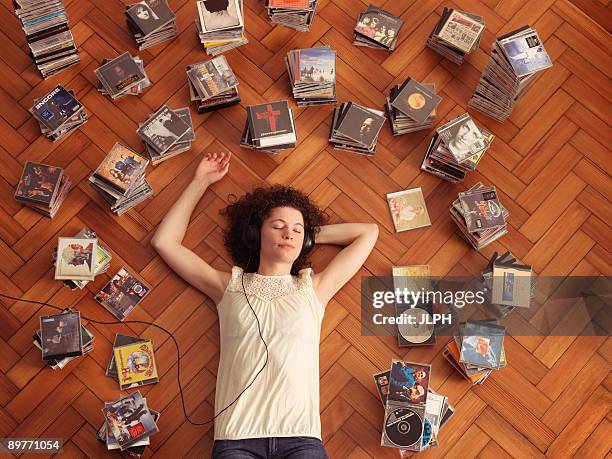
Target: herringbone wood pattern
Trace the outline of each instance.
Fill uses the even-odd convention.
[[[288,49],[330,43],[338,52],[338,100],[354,100],[380,109],[390,86],[408,76],[434,83],[443,96],[438,121],[464,113],[495,36],[528,22],[538,30],[554,62],[503,125],[474,113],[476,120],[497,134],[491,150],[464,184],[453,186],[418,170],[431,132],[392,138],[386,125],[373,159],[331,150],[327,140],[332,107],[296,109],[299,146],[275,158],[237,147],[246,114],[242,106],[203,116],[193,115],[197,136],[193,149],[147,172],[156,195],[128,215],[116,218],[85,181],[116,139],[143,151],[134,129],[162,102],[177,107],[188,105],[185,65],[206,59],[195,33],[196,6],[193,0],[170,0],[178,18],[179,35],[175,40],[141,53],[154,85],[141,96],[111,102],[94,90],[94,70],[102,59],[127,50],[137,52],[125,26],[122,0],[66,0],[82,64],[43,82],[26,53],[25,38],[12,13],[10,0],[0,1],[0,98],[2,105],[0,124],[0,283],[3,293],[79,308],[84,315],[100,320],[112,319],[92,298],[109,277],[104,274],[82,291],[71,292],[52,278],[51,253],[59,235],[71,235],[87,224],[113,252],[112,274],[121,266],[132,268],[155,287],[130,318],[156,322],[175,332],[183,357],[182,374],[189,413],[198,420],[211,416],[218,354],[218,328],[214,305],[171,272],[149,244],[152,231],[192,176],[194,166],[203,151],[230,150],[235,155],[229,176],[208,190],[195,212],[184,243],[216,267],[228,269],[231,263],[222,247],[219,209],[227,203],[229,193],[239,194],[256,185],[281,182],[305,190],[335,221],[376,221],[381,229],[379,241],[361,273],[387,275],[392,264],[430,264],[434,274],[477,274],[493,250],[510,249],[539,274],[611,274],[610,153],[606,146],[610,140],[610,9],[607,0],[458,0],[448,3],[485,16],[487,29],[479,51],[458,68],[423,46],[445,3],[439,0],[373,0],[406,20],[393,54],[353,47],[351,31],[367,0],[322,0],[311,33],[299,33],[269,24],[262,0],[244,0],[250,44],[226,55],[239,79],[243,105],[291,97],[283,59]],[[400,351],[394,338],[360,337],[357,277],[329,303],[323,326],[321,348],[321,412],[325,444],[332,458],[398,457],[396,450],[379,447],[382,412],[370,375],[388,366],[392,356],[433,363],[433,387],[448,395],[458,411],[441,435],[441,445],[422,457],[603,457],[611,448],[612,339],[604,337],[506,338],[509,366],[473,390],[442,358],[443,340],[435,347]],[[50,308],[3,300],[0,309],[0,436],[64,437],[66,456],[111,457],[93,436],[101,420],[102,402],[119,397],[118,385],[104,374],[115,332],[131,333],[155,339],[162,382],[142,389],[152,407],[162,412],[159,435],[154,436],[146,457],[208,457],[212,443],[211,427],[194,427],[185,422],[178,397],[175,348],[168,337],[149,326],[88,326],[96,336],[94,353],[61,371],[45,368],[30,338],[40,315]],[[479,180],[496,185],[511,213],[509,234],[479,255],[464,242],[448,216],[448,206],[459,192]],[[61,165],[77,184],[52,222],[13,202],[13,191],[26,159]],[[27,110],[33,100],[58,83],[75,90],[91,115],[88,122],[65,140],[54,144],[43,138]],[[383,194],[414,186],[423,187],[433,224],[430,228],[395,235]],[[322,246],[314,254],[314,269],[323,266],[336,249]]]

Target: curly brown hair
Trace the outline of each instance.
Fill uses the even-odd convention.
[[[305,232],[311,232],[314,236],[327,221],[327,215],[322,211],[302,192],[291,187],[276,185],[266,188],[259,187],[247,193],[220,211],[227,218],[229,223],[224,233],[224,245],[236,265],[241,267],[247,272],[256,272],[259,266],[259,252],[250,250],[243,241],[244,228],[251,223],[260,227],[265,219],[269,217],[272,209],[280,207],[290,207],[300,211],[303,217]],[[308,254],[298,256],[292,266],[290,274],[295,275],[308,263]]]

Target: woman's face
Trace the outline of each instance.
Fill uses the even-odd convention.
[[[292,263],[298,258],[303,244],[304,236],[304,222],[302,214],[299,210],[291,207],[280,207],[272,209],[269,217],[262,223],[261,234],[261,257],[271,261]]]

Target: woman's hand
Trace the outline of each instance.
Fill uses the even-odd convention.
[[[207,153],[203,158],[197,168],[193,180],[206,187],[215,183],[225,176],[229,169],[231,153]]]

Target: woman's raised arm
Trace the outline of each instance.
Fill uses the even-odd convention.
[[[210,297],[215,303],[219,302],[231,277],[230,273],[217,270],[211,266],[196,254],[182,244],[192,213],[197,204],[208,187],[222,178],[229,170],[230,153],[208,153],[199,164],[193,179],[170,209],[159,225],[150,243],[169,266],[187,282]]]
[[[313,276],[313,285],[320,301],[324,305],[356,274],[371,252],[378,237],[378,228],[377,224],[359,223],[342,223],[322,226],[320,231],[316,237],[316,244],[337,244],[345,246],[331,261],[325,269]]]

